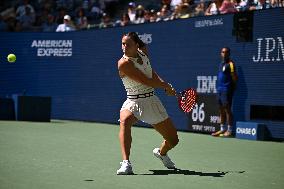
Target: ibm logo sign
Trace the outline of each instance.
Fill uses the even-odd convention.
[[[200,93],[217,93],[216,86],[217,76],[197,76],[197,92]]]

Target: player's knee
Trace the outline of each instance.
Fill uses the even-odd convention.
[[[130,127],[132,125],[133,121],[132,117],[124,117],[120,118],[120,125],[124,127]]]

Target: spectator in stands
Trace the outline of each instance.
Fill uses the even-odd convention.
[[[65,15],[64,18],[64,23],[59,25],[58,26],[56,30],[56,32],[64,32],[75,31],[75,28],[73,24],[72,25],[71,17],[69,15]]]
[[[116,26],[126,26],[132,24],[130,21],[130,19],[127,13],[123,13],[122,18],[121,16],[121,20],[119,20],[116,24]]]
[[[138,5],[136,9],[136,11],[134,23],[136,24],[140,24],[145,22],[145,18],[144,17],[145,11],[143,6],[142,5]]]
[[[223,0],[223,1],[220,8],[219,9],[220,13],[222,14],[233,13],[237,12],[237,10],[235,6],[235,3],[231,0]]]
[[[275,0],[276,1],[275,4],[277,3],[278,5],[277,7],[284,7],[284,0]],[[276,6],[275,6],[276,7]]]
[[[265,0],[258,0],[254,5],[250,6],[249,10],[258,10],[270,8],[270,4],[265,2],[267,1]]]
[[[168,21],[170,19],[171,13],[168,9],[166,5],[164,5],[161,9],[159,13],[157,13],[158,18],[157,19],[156,21]]]
[[[162,7],[166,6],[165,7],[168,9],[166,10],[171,10],[171,4],[172,0],[162,0],[161,5],[162,3]]]
[[[33,6],[30,4],[29,5],[29,0],[23,0],[23,4],[18,7],[16,11],[16,16],[19,17],[26,15],[26,9],[27,11],[26,7],[28,7],[30,12],[30,14],[34,15],[35,13]]]
[[[144,10],[144,23],[150,22],[150,20],[151,14],[149,10]]]
[[[35,18],[33,14],[32,15],[31,10],[29,6],[26,6],[25,9],[25,14],[19,17],[18,18],[18,22],[19,20],[22,29],[26,31],[31,31],[32,29],[33,23],[35,22]]]
[[[149,22],[156,22],[157,18],[157,14],[155,10],[153,9],[151,9],[150,12],[150,18]]]
[[[177,5],[177,7],[176,5],[170,17],[170,20],[178,19],[180,15],[180,6]]]
[[[170,2],[171,8],[172,10],[176,9],[176,6],[180,6],[178,5],[182,4],[182,0],[171,0],[171,4]]]
[[[103,13],[102,20],[101,18],[101,23],[99,24],[99,28],[103,28],[112,27],[114,26],[114,24],[111,19],[109,15],[107,13]]]
[[[235,4],[235,6],[238,12],[244,11],[248,10],[248,1],[246,0],[237,0]]]
[[[190,17],[190,13],[189,4],[187,3],[182,3],[180,6],[180,13],[179,18],[184,19],[185,18],[189,18]]]
[[[205,12],[206,17],[207,16],[211,15],[215,15],[219,14],[219,7],[217,5],[217,0],[213,0],[212,3],[211,1],[208,7]]]
[[[100,17],[103,13],[103,12],[99,6],[99,5],[95,3],[91,6],[93,7],[91,8],[89,16],[92,17],[90,18],[94,20]]]
[[[127,8],[128,15],[130,19],[131,22],[134,23],[135,23],[136,10],[136,6],[134,2],[130,2],[128,5],[128,10]]]
[[[8,31],[14,31],[16,22],[19,26],[23,24],[23,18],[20,19],[21,16],[26,15],[26,7],[29,7],[29,17],[34,16],[34,21],[31,27],[27,27],[27,21],[24,25],[24,28],[17,26],[17,31],[22,31],[33,29],[33,31],[37,31],[40,26],[47,22],[47,18],[49,14],[53,14],[55,17],[55,21],[58,25],[63,23],[64,17],[67,14],[75,16],[78,10],[83,9],[85,14],[85,16],[74,20],[79,25],[78,29],[91,28],[98,28],[104,10],[111,19],[116,19],[118,15],[114,14],[117,10],[119,0],[41,0],[13,0],[9,1],[0,1],[2,4],[1,14],[7,25]],[[255,10],[279,7],[284,7],[284,0],[205,0],[199,0],[200,2],[194,5],[194,0],[152,0],[150,1],[140,1],[144,4],[136,7],[135,2],[131,2],[126,5],[127,11],[131,22],[137,24],[148,22],[164,21],[182,18],[188,18],[193,16],[210,15],[233,13],[238,11]],[[209,1],[211,1],[207,9],[206,7]],[[20,1],[20,6],[17,6]],[[87,24],[85,21],[87,17]],[[153,10],[155,10],[155,14],[154,14]],[[170,13],[170,16],[166,16]],[[14,20],[15,16],[17,20]],[[7,23],[11,21],[13,23]],[[116,22],[120,24],[120,21]]]
[[[77,13],[76,21],[76,25],[77,29],[86,29],[88,25],[88,20],[85,14],[85,10],[86,9],[80,8]]]
[[[234,92],[236,88],[237,78],[236,68],[235,63],[231,60],[230,55],[231,52],[229,47],[225,47],[221,49],[221,58],[222,60],[220,65],[219,66],[219,70],[217,80],[217,94],[219,107],[220,117],[220,130],[216,132],[212,133],[212,136],[223,136],[227,137],[231,136],[232,132],[233,118],[233,114],[231,109],[233,97]],[[225,123],[227,123],[227,130],[225,127]]]
[[[195,9],[195,16],[204,16],[205,15],[206,7],[204,1],[205,0],[201,0],[199,4],[198,3]]]
[[[56,29],[58,25],[54,22],[54,18],[55,19],[53,15],[49,14],[46,21],[43,23],[42,27],[42,31],[45,32],[52,32],[56,31]]]

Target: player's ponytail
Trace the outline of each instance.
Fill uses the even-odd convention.
[[[127,36],[131,38],[132,40],[138,44],[139,48],[141,48],[145,46],[145,44],[139,37],[136,32],[130,32],[124,35]]]

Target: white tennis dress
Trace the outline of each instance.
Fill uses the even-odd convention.
[[[168,118],[168,115],[164,107],[158,97],[154,93],[154,88],[140,83],[133,80],[126,76],[121,79],[124,85],[127,93],[127,100],[124,102],[120,111],[127,110],[133,113],[135,117],[139,120],[149,124],[156,124],[161,122]],[[137,62],[138,58],[128,57],[125,55],[123,55],[123,58],[128,59],[132,61],[135,67],[145,74],[148,78],[152,78],[152,68],[149,60],[146,54],[139,50],[138,51],[138,55],[141,57],[143,64],[140,64]]]

